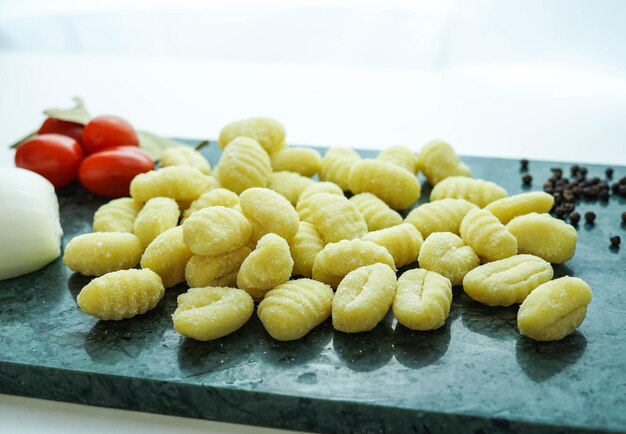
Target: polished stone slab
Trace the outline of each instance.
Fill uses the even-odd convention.
[[[626,229],[620,222],[620,213],[626,209],[626,200],[614,198],[608,203],[581,202],[578,211],[594,210],[598,216],[593,227],[581,222],[576,256],[565,265],[555,267],[556,277],[567,274],[583,278],[594,290],[586,321],[575,334],[557,343],[537,343],[520,336],[515,327],[517,307],[491,308],[472,301],[456,287],[450,318],[442,329],[427,333],[413,332],[397,324],[390,315],[370,333],[351,335],[334,331],[329,320],[299,341],[283,343],[271,340],[255,316],[239,331],[218,341],[203,343],[183,338],[173,330],[170,318],[183,285],[170,289],[155,310],[133,319],[116,322],[99,321],[80,312],[74,299],[89,279],[70,272],[59,259],[34,274],[0,282],[0,392],[94,405],[276,427],[337,433],[360,432],[446,432],[455,433],[518,432],[557,433],[611,431],[626,432],[626,244],[620,249],[609,249],[609,236],[619,233],[626,243]],[[73,185],[59,191],[65,245],[74,235],[90,231],[92,214],[104,201]],[[466,157],[474,176],[494,180],[513,194],[524,191],[518,161]],[[530,172],[534,179],[531,190],[540,190],[555,163],[530,161]],[[590,176],[604,176],[604,166],[587,165]],[[204,151],[214,162],[219,154],[214,143]],[[615,167],[615,180],[626,175],[626,167]]]

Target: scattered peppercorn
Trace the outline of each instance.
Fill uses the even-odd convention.
[[[571,176],[575,177],[577,175],[580,168],[578,165],[572,165],[570,169]]]
[[[620,245],[621,241],[621,240],[620,236],[613,236],[611,237],[610,238],[610,242],[613,247],[617,247]]]
[[[527,159],[521,159],[520,161],[520,165],[522,170],[525,171],[528,169],[529,160]]]
[[[586,212],[584,216],[587,223],[592,224],[594,223],[596,216],[595,212],[589,211],[587,212]]]
[[[624,211],[623,213],[622,211],[621,218],[622,222],[626,223],[626,211]]]
[[[601,190],[599,194],[599,197],[601,201],[606,202],[609,200],[609,194],[608,190]]]
[[[579,171],[578,171],[581,176],[582,174],[583,178],[588,173],[588,169],[585,167],[580,167]]]
[[[614,171],[614,169],[610,167],[609,167],[605,170],[605,174],[608,179],[612,179]]]
[[[581,217],[579,213],[578,212],[574,212],[570,214],[570,221],[572,225],[577,225],[579,222]]]
[[[530,185],[532,181],[532,176],[528,174],[526,174],[522,176],[522,180],[524,185]]]

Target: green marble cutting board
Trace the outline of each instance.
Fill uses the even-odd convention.
[[[334,331],[329,320],[299,341],[282,343],[271,339],[255,315],[240,331],[217,341],[203,343],[185,339],[173,330],[170,316],[176,307],[176,297],[187,289],[182,285],[168,290],[156,309],[137,318],[116,322],[99,321],[82,313],[75,303],[76,296],[89,279],[69,271],[59,259],[36,273],[0,282],[0,392],[102,406],[266,426],[335,433],[360,432],[447,432],[451,433],[522,432],[547,433],[601,431],[626,432],[626,244],[621,250],[609,248],[609,236],[619,233],[626,242],[626,228],[620,224],[620,213],[626,209],[625,199],[611,197],[610,203],[581,202],[578,211],[594,210],[598,215],[595,226],[580,224],[576,256],[564,266],[555,266],[555,277],[568,274],[583,278],[594,289],[586,320],[576,333],[558,343],[537,343],[520,336],[515,327],[517,307],[491,308],[472,301],[456,287],[450,316],[444,328],[428,333],[413,332],[397,324],[391,314],[370,333],[351,335]],[[104,201],[73,185],[59,191],[65,245],[76,234],[89,232],[93,213]],[[475,176],[495,181],[513,194],[523,192],[518,162],[513,160],[464,157]],[[530,190],[540,190],[555,163],[530,161],[530,172],[535,180]],[[219,155],[215,142],[203,151],[214,164]],[[604,176],[604,166],[587,165],[590,176]],[[614,180],[626,175],[626,167],[615,167]],[[425,187],[422,202],[430,191]]]

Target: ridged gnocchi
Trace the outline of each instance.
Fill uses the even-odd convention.
[[[272,171],[270,159],[268,153],[253,139],[246,137],[237,137],[224,149],[217,168],[217,176],[221,186],[239,194],[245,190],[252,187],[267,187]]]
[[[223,287],[235,287],[237,284],[237,275],[243,262],[249,255],[252,251],[246,245],[237,249],[222,254],[217,256],[209,256],[195,255],[190,258],[185,267],[185,279],[190,287],[204,287],[208,286]]]
[[[488,262],[506,258],[518,254],[518,243],[516,239],[490,211],[484,210],[471,210],[464,218],[460,227],[460,234],[465,243],[472,247],[482,260]]]
[[[294,262],[293,270],[293,274],[309,278],[312,277],[312,270],[315,258],[319,252],[323,250],[325,244],[323,239],[316,227],[312,224],[305,221],[300,221],[297,234],[288,241],[292,258]]]
[[[143,203],[130,198],[125,197],[112,200],[98,208],[94,215],[93,222],[93,232],[124,232],[133,233],[134,222],[138,214],[143,207]]]
[[[492,213],[505,225],[515,217],[531,213],[548,213],[552,208],[554,204],[554,197],[544,192],[528,192],[500,199],[490,203],[484,208]]]
[[[196,168],[205,175],[209,175],[211,172],[210,162],[199,152],[188,146],[181,146],[178,147],[167,149],[161,154],[160,161],[161,167],[178,166],[186,166]]]
[[[352,192],[356,194],[365,192],[369,192],[375,195],[381,199],[393,209],[398,210],[402,210],[410,207],[418,200],[421,193],[421,188],[417,179],[414,175],[394,164],[382,160],[364,159],[353,164],[350,171],[349,182],[349,187]]]
[[[215,340],[230,334],[242,327],[252,315],[254,310],[254,303],[252,299],[246,292],[239,289],[226,287],[195,287],[177,297],[177,308],[172,316],[173,325],[176,331],[182,335],[196,340],[203,341]]]
[[[408,148],[404,146],[392,146],[385,149],[378,154],[376,159],[392,163],[407,170],[413,175],[417,174],[418,169],[417,160],[412,151]]]
[[[333,290],[326,284],[310,279],[297,279],[279,285],[267,293],[259,305],[257,312],[264,327],[273,338],[280,341],[296,340],[304,336],[330,316],[332,308]]]
[[[78,305],[83,312],[103,320],[119,320],[133,317],[146,312],[154,308],[162,298],[164,294],[164,289],[160,277],[150,269],[130,269],[111,272],[94,279],[81,290],[77,298]]]
[[[473,209],[478,209],[476,205],[463,199],[443,199],[422,204],[410,212],[405,219],[405,222],[414,225],[425,238],[435,232],[451,232],[458,235],[461,223],[466,214]]]
[[[301,220],[311,222],[316,226],[326,243],[335,242],[345,239],[353,239],[362,237],[367,231],[367,224],[355,204],[343,196],[327,193],[318,193],[299,201],[297,207],[298,212]],[[308,219],[306,214],[309,214]]]
[[[417,165],[424,175],[429,183],[434,186],[444,179],[453,176],[458,176],[467,177],[471,176],[471,171],[468,166],[461,162],[453,148],[447,143],[441,140],[432,140],[424,145],[419,153]]]
[[[132,268],[139,263],[143,250],[140,240],[134,234],[118,232],[96,232],[76,236],[66,245],[63,261],[71,270],[87,276],[100,276],[110,272]]]
[[[585,319],[587,308],[592,299],[592,291],[588,284],[581,279],[569,276],[565,276],[542,284],[532,291],[520,306],[517,317],[518,328],[521,334],[538,341],[552,341],[559,340],[574,332]]]
[[[507,192],[503,188],[492,182],[480,179],[476,179],[460,176],[451,176],[446,178],[433,187],[430,197],[431,202],[447,198],[465,199],[481,208],[483,208],[493,201],[507,197]]]
[[[291,239],[296,233],[298,229],[299,216],[294,207],[285,197],[269,189],[255,187],[245,190],[240,196],[240,204],[243,215],[247,218],[250,223],[252,231],[250,237],[250,241],[254,243],[268,233],[273,233],[278,235],[287,240]]]
[[[228,146],[239,136],[253,139],[260,144],[267,153],[271,154],[285,147],[285,139],[286,133],[282,124],[274,119],[262,117],[253,117],[232,122],[223,127],[219,135],[218,142],[221,148],[224,149]]]
[[[361,267],[348,273],[339,285],[332,302],[332,317],[333,327],[337,330],[348,333],[354,333],[372,330],[385,316],[391,306],[396,290],[396,274],[389,266],[382,264],[374,264],[367,266]]]
[[[301,194],[298,201],[303,201],[309,197],[315,194],[320,193],[325,193],[334,194],[340,196],[344,196],[343,190],[336,184],[332,182],[327,181],[315,182],[307,187]]]
[[[250,238],[252,230],[249,222],[243,214],[233,209],[219,206],[213,206],[196,211],[182,225],[185,243],[193,253],[200,255],[214,256],[234,250],[247,244]]]
[[[148,246],[142,255],[140,264],[142,268],[148,268],[155,272],[160,276],[165,287],[169,288],[185,281],[185,270],[187,263],[193,255],[191,251],[184,242],[183,235],[183,228],[178,226],[167,230],[157,236]]]
[[[435,272],[422,269],[413,269],[407,271],[400,276],[392,306],[392,311],[398,322],[409,329],[422,331],[433,330],[443,326],[449,315],[452,299],[452,286],[450,280]]]
[[[292,147],[287,147],[276,152],[271,155],[271,164],[274,171],[284,171],[295,172],[307,177],[313,176],[320,171],[322,158],[320,154],[315,150],[310,148]]]
[[[328,149],[322,160],[319,176],[321,181],[329,181],[336,184],[345,191],[349,190],[350,174],[351,169],[354,164],[361,159],[360,155],[353,150],[348,148],[337,147]]]
[[[554,273],[550,263],[534,255],[520,254],[485,264],[478,267],[467,273],[463,280],[464,291],[473,299],[489,306],[508,306],[518,303],[522,303],[531,292],[540,285],[551,280]]]
[[[516,217],[509,222],[506,226],[508,230],[517,240],[519,252],[531,254],[540,257],[549,262],[557,264],[561,264],[567,261],[573,257],[576,249],[577,237],[576,229],[572,226],[547,214],[532,213]]]
[[[167,197],[177,200],[194,200],[200,196],[209,186],[209,178],[197,169],[185,166],[171,166],[156,170],[151,171],[137,175],[131,182],[130,187],[130,193],[132,198],[141,202],[145,202],[154,197]]]
[[[157,197],[148,200],[138,215],[134,223],[134,233],[140,240],[143,247],[147,247],[158,235],[166,230],[177,226],[180,214],[179,208],[177,202],[171,198],[161,197]]]
[[[311,179],[294,172],[281,171],[279,172],[273,172],[269,181],[268,188],[284,196],[292,205],[296,205],[301,195],[308,187],[315,182]]]
[[[364,240],[371,241],[387,249],[394,259],[395,265],[398,268],[416,261],[423,241],[421,233],[412,225],[408,223],[404,223],[395,226],[368,233],[361,238]]]
[[[418,257],[418,261],[421,268],[438,273],[450,280],[452,285],[460,285],[468,272],[480,265],[480,259],[471,247],[465,244],[463,240],[458,236],[452,233],[446,232],[435,232],[426,238],[421,247]]]
[[[386,264],[395,271],[395,265],[394,260],[390,253],[383,247],[372,242],[359,239],[345,240],[334,243],[327,244],[321,252],[316,257],[313,266],[312,273],[313,279],[326,283],[336,288],[344,277],[350,272],[360,267],[377,263]]]
[[[213,206],[222,206],[228,208],[234,208],[240,205],[239,196],[233,192],[225,188],[217,187],[204,193],[190,204],[190,206],[185,210],[183,215],[184,217],[183,221],[187,219],[190,215],[199,210]]]
[[[357,194],[348,199],[355,204],[357,208],[363,216],[366,222],[369,231],[374,231],[401,224],[403,220],[400,214],[392,209],[383,201],[373,194],[365,192]]]

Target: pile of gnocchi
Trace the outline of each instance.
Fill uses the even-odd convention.
[[[517,324],[521,334],[540,341],[559,340],[572,333],[583,321],[592,296],[590,287],[581,279],[569,276],[553,280],[552,264],[568,261],[575,253],[577,234],[575,228],[549,215],[554,199],[543,191],[511,195],[493,182],[471,178],[470,168],[460,161],[452,147],[439,139],[426,144],[416,157],[409,148],[399,146],[386,149],[374,159],[365,159],[349,148],[330,148],[323,157],[314,149],[286,146],[284,126],[270,118],[253,118],[233,122],[222,129],[218,142],[224,153],[214,169],[200,153],[186,146],[164,152],[159,169],[135,176],[130,186],[130,197],[113,200],[99,208],[93,218],[93,232],[74,237],[65,248],[64,262],[71,270],[95,278],[81,290],[76,300],[81,310],[102,320],[120,320],[144,313],[157,305],[168,288],[186,282],[190,289],[178,297],[172,325],[183,336],[203,341],[217,339],[238,330],[256,311],[264,327],[275,340],[298,340],[331,316],[334,329],[348,333],[366,332],[374,328],[391,309],[398,322],[412,330],[434,330],[446,324],[452,301],[452,286],[460,285],[472,299],[490,306],[520,305]],[[421,195],[418,171],[433,187],[429,203],[420,205],[403,218],[399,211],[412,207]],[[398,269],[416,262],[420,265],[397,276]]]

